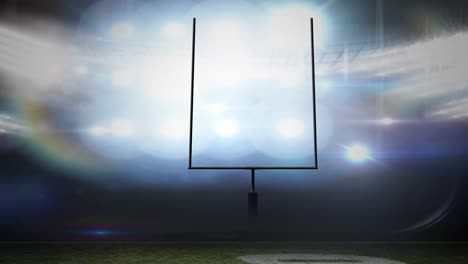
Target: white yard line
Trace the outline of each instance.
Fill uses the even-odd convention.
[[[344,264],[348,263],[353,264],[353,263],[360,264],[404,264],[406,263],[380,258],[363,256],[343,255],[314,254],[313,254],[270,254],[266,255],[254,255],[242,256],[238,258],[246,263],[253,264],[285,264],[289,263],[300,264]],[[304,259],[305,262],[296,262]],[[294,260],[294,262],[289,262],[286,260]],[[322,260],[324,262],[316,262]]]

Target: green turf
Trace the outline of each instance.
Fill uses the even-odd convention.
[[[156,264],[160,263],[169,264],[239,264],[244,263],[237,259],[238,256],[256,254],[302,253],[319,254],[334,254],[361,255],[386,258],[412,264],[468,264],[468,244],[364,244],[360,243],[354,244],[280,243],[261,244],[257,243],[235,243],[192,244],[130,243],[55,243],[53,244],[0,244],[0,264],[7,264],[150,264]]]

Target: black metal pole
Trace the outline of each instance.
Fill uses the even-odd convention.
[[[191,92],[190,119],[190,127],[189,148],[189,162],[188,167],[191,168],[192,166],[192,155],[193,135],[193,112],[194,92],[194,81],[195,61],[195,43],[196,37],[195,39],[196,33],[196,18],[193,18],[193,23],[192,44],[192,52],[191,83]]]
[[[251,169],[251,192],[254,193],[255,193],[255,169]]]
[[[312,97],[313,107],[314,137],[314,154],[315,168],[318,169],[318,156],[317,151],[318,153],[317,138],[317,128],[316,97],[316,93],[315,88],[316,84],[315,73],[315,55],[314,48],[315,50],[314,37],[314,27],[313,18],[310,18],[311,40],[311,53],[312,75]]]
[[[251,191],[248,195],[248,210],[250,222],[254,222],[256,217],[258,213],[258,195],[255,190],[255,169],[251,169]]]

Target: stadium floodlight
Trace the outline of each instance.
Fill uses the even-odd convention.
[[[304,124],[302,121],[295,119],[288,119],[284,120],[281,120],[278,125],[277,129],[280,134],[286,138],[297,138],[303,135],[305,128]]]
[[[257,194],[255,191],[255,170],[314,170],[318,169],[317,147],[316,103],[315,94],[315,73],[314,40],[314,23],[313,18],[310,18],[310,32],[312,83],[312,102],[313,106],[311,110],[313,114],[313,123],[314,139],[313,137],[314,146],[310,148],[314,148],[314,166],[299,166],[295,167],[287,166],[239,166],[235,167],[225,166],[194,166],[192,158],[193,142],[193,128],[194,102],[195,86],[194,88],[195,72],[196,21],[193,17],[192,50],[191,85],[190,114],[189,150],[188,169],[217,170],[251,170],[251,191],[249,194],[249,211],[250,215],[257,215]],[[303,122],[297,120],[289,119],[287,120],[281,120],[277,128],[278,132],[285,137],[290,138],[296,138],[301,136],[305,131]],[[239,127],[236,121],[225,119],[214,125],[215,131],[219,136],[226,137],[232,137],[237,134]],[[221,34],[222,32],[226,33],[225,28],[232,28],[236,34],[237,23],[225,23],[217,24],[217,28],[221,32],[214,32]]]
[[[239,130],[239,126],[237,121],[232,119],[226,119],[217,123],[214,127],[215,131],[218,135],[222,137],[229,138],[233,137],[237,134]]]
[[[377,122],[383,125],[387,125],[385,126],[391,125],[396,122],[395,121],[395,120],[389,117],[386,117],[381,119]]]

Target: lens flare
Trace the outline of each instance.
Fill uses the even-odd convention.
[[[180,140],[185,138],[188,134],[188,129],[187,124],[180,120],[169,120],[162,124],[160,128],[160,133],[166,138],[172,140]]]
[[[214,128],[216,133],[221,137],[227,138],[231,138],[235,136],[236,136],[239,131],[239,126],[237,121],[232,119],[227,119],[221,121],[216,124]]]
[[[297,6],[293,6],[291,7],[283,8],[273,11],[271,16],[269,25],[270,29],[269,29],[272,40],[274,44],[284,48],[307,48],[310,41],[310,24],[309,22],[310,18],[314,18],[314,38],[319,41],[323,39],[325,28],[323,20],[319,13],[307,7]]]
[[[391,125],[395,123],[395,120],[389,117],[387,117],[380,119],[378,122],[378,123],[386,126]]]
[[[304,123],[299,120],[295,119],[285,119],[287,120],[282,120],[278,123],[277,128],[278,132],[283,136],[290,139],[297,138],[303,135],[304,133],[305,128]]]
[[[347,146],[346,155],[347,159],[351,161],[356,163],[360,163],[370,159],[372,157],[368,148],[362,145],[358,144],[355,144],[348,147]]]
[[[123,119],[118,119],[114,121],[110,124],[110,128],[109,128],[113,136],[120,138],[124,138],[131,137],[135,132],[135,127],[133,123],[131,121]]]

